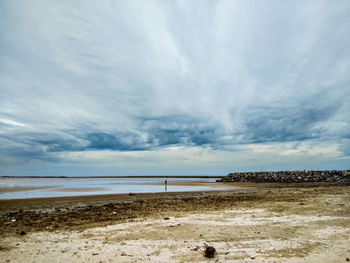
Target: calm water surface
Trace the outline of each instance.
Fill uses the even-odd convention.
[[[163,192],[165,191],[164,182],[165,178],[0,178],[0,188],[29,187],[47,187],[49,188],[4,193],[0,194],[0,199],[12,198],[52,197],[101,194],[136,193]],[[167,192],[186,191],[201,191],[217,189],[218,190],[225,189],[225,187],[199,186],[177,186],[167,185]],[[208,178],[204,179],[200,178],[166,178],[167,182],[178,181],[200,181],[215,182],[217,178]],[[68,188],[84,188],[84,191],[67,191]],[[163,185],[146,185],[143,183],[153,183],[151,182],[157,183],[161,182]],[[101,188],[97,190],[93,188]]]

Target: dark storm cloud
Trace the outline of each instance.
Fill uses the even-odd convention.
[[[10,142],[21,145],[21,150],[11,150],[10,153],[17,155],[25,149],[29,152],[25,155],[32,153],[38,156],[45,156],[44,153],[54,152],[100,150],[135,151],[153,150],[160,147],[175,146],[205,146],[214,149],[226,149],[229,145],[268,142],[300,141],[320,138],[326,135],[321,127],[316,126],[319,122],[326,121],[333,117],[341,105],[337,104],[324,105],[320,104],[316,105],[302,105],[292,108],[287,106],[275,107],[251,108],[242,112],[245,121],[240,130],[236,130],[232,133],[225,132],[224,127],[218,123],[208,124],[208,120],[202,120],[183,115],[173,115],[157,117],[141,117],[137,119],[138,126],[135,131],[100,131],[86,125],[83,130],[63,130],[58,134],[29,133],[1,136]]]
[[[139,119],[140,129],[147,135],[148,141],[153,145],[159,146],[180,145],[197,145],[195,146],[209,145],[217,140],[216,138],[219,136],[218,131],[220,127],[212,125],[205,121],[187,116],[175,115],[168,115],[170,116],[156,117],[158,118],[144,117]]]
[[[199,146],[207,144],[215,143],[217,134],[214,127],[201,127],[205,124],[200,124],[194,120],[191,120],[185,117],[142,118],[140,118],[138,132],[129,131],[115,132],[97,131],[92,128],[84,127],[85,133],[80,130],[71,131],[63,130],[56,134],[47,133],[23,133],[0,135],[9,147],[8,153],[16,155],[25,150],[36,155],[53,152],[76,151],[99,150],[136,151],[149,150],[174,145],[197,145]]]
[[[91,133],[82,136],[88,143],[87,147],[82,150],[106,150],[129,151],[147,150],[150,147],[144,142],[141,139],[137,133],[127,132],[122,132],[113,134],[109,133],[101,132],[95,132]]]
[[[145,117],[137,119],[139,125],[137,132],[129,131],[120,131],[111,132],[105,131],[98,131],[91,127],[84,126],[84,133],[80,130],[63,130],[55,134],[49,133],[35,133],[31,132],[25,133],[19,133],[11,135],[0,135],[1,139],[6,140],[5,144],[8,146],[7,153],[15,156],[45,158],[45,153],[67,152],[97,150],[136,151],[153,150],[162,147],[175,146],[173,145],[184,146],[206,146],[220,148],[220,136],[219,128],[212,125],[207,126],[206,122],[183,116],[165,116],[155,118]]]
[[[341,105],[337,104],[324,105],[316,104],[311,104],[311,102],[307,102],[304,104],[300,104],[296,107],[293,108],[288,106],[272,107],[265,107],[254,109],[249,109],[244,113],[245,119],[245,128],[244,132],[245,138],[253,143],[270,142],[304,141],[304,140],[320,138],[327,135],[326,133],[322,128],[317,126],[318,123],[325,122],[334,116]]]

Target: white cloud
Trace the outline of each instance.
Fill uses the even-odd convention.
[[[196,148],[205,149],[201,159],[187,159],[198,166],[214,159],[218,167],[231,162],[225,155],[233,156],[232,149],[246,151],[240,161],[248,167],[251,159],[269,143],[278,145],[296,142],[314,145],[315,140],[322,146],[291,149],[273,148],[277,167],[279,161],[287,166],[284,155],[301,156],[307,152],[311,166],[320,167],[324,157],[333,161],[349,151],[339,144],[348,139],[350,123],[349,88],[350,55],[348,51],[350,23],[350,4],[346,1],[329,2],[325,1],[281,1],[258,2],[236,1],[148,1],[146,5],[135,1],[78,1],[72,2],[13,1],[0,4],[0,123],[1,127],[0,155],[12,159],[60,159],[80,153],[91,158],[110,160],[105,154],[120,154],[130,158],[130,166],[137,161],[122,152],[132,150],[135,155],[152,157],[149,162],[160,165],[152,153],[176,146],[180,148],[165,155],[171,158]],[[253,145],[251,152],[243,150],[244,145]],[[298,158],[292,161],[304,163]]]

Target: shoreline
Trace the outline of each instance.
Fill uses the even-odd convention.
[[[46,198],[71,197],[87,196],[106,195],[129,194],[130,192],[120,193],[92,193],[98,191],[110,191],[110,188],[106,187],[74,187],[46,186],[44,187],[4,187],[0,188],[0,194],[25,191],[45,189],[49,192],[57,192],[62,193],[66,192],[68,194],[64,196],[31,197],[5,198],[0,197],[0,200],[12,200],[23,199]],[[184,181],[179,180],[177,181],[168,181],[166,186],[190,186],[194,187],[199,186],[204,186],[212,189],[206,189],[205,191],[210,191],[230,189],[234,189],[238,187],[231,184],[195,180],[191,181],[188,180]],[[129,185],[144,185],[165,186],[164,182],[156,182],[134,183],[129,183]],[[132,192],[136,194],[145,194],[149,192]],[[204,191],[202,189],[194,190],[190,192]],[[153,192],[156,193],[166,193],[165,191]],[[72,192],[81,194],[74,194],[68,195]],[[185,192],[183,191],[170,191],[173,192]],[[89,192],[91,193],[83,194],[85,192]]]
[[[257,183],[245,182],[223,183],[202,182],[204,183],[198,183],[198,187],[202,184],[212,184],[214,189],[206,190],[179,191],[155,192],[123,193],[93,194],[85,195],[83,194],[77,195],[38,197],[14,198],[0,198],[0,216],[5,212],[13,211],[17,209],[39,209],[43,206],[53,208],[67,204],[72,205],[87,202],[92,204],[96,201],[98,203],[106,201],[106,202],[115,200],[118,201],[148,198],[160,198],[173,197],[177,195],[195,195],[205,193],[205,194],[212,193],[210,194],[230,192],[234,193],[243,191],[250,192],[267,191],[275,189],[283,190],[284,189],[305,188],[322,187],[345,186],[350,186],[350,183],[341,184],[337,183],[312,182],[308,183]],[[176,185],[193,186],[197,184],[197,181],[182,181],[181,183],[173,182],[172,185]],[[215,186],[220,187],[228,187],[225,189],[215,189]],[[49,189],[55,187],[45,187],[42,189]],[[161,183],[150,183],[151,184],[158,185]],[[35,189],[35,187],[29,187]]]

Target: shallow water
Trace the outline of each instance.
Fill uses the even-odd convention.
[[[29,187],[48,187],[44,189],[37,189],[22,191],[0,193],[0,199],[15,198],[50,197],[86,195],[107,194],[130,193],[137,193],[164,192],[165,190],[164,182],[165,178],[0,178],[0,188]],[[212,190],[214,186],[191,186],[167,185],[167,192],[188,191],[201,191]],[[180,181],[198,181],[215,182],[216,178],[208,178],[204,179],[200,178],[166,178],[167,182]],[[144,184],[145,183],[160,183],[163,185],[156,185]],[[214,187],[218,190],[225,189],[225,187]],[[84,191],[74,191],[80,187]]]

